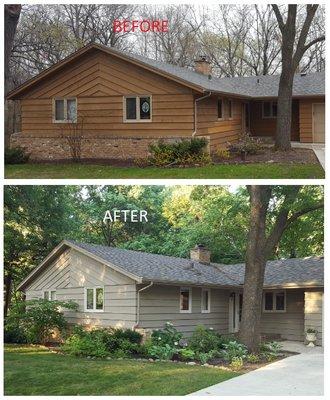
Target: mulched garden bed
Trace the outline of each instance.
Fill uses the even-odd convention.
[[[246,156],[246,160],[241,159],[240,155],[236,155],[226,160],[220,159],[215,156],[213,159],[215,164],[240,164],[263,163],[271,163],[294,164],[318,164],[318,160],[313,150],[309,149],[305,149],[295,148],[288,151],[276,151],[270,147],[265,147],[259,154],[249,155]]]

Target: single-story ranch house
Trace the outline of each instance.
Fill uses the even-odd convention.
[[[213,77],[209,62],[203,57],[195,63],[195,70],[172,65],[116,50],[102,45],[90,44],[49,68],[11,92],[6,99],[21,101],[21,131],[12,135],[11,146],[25,148],[33,160],[57,160],[70,158],[70,150],[67,137],[83,137],[81,157],[87,159],[141,158],[147,156],[150,143],[161,140],[170,142],[193,137],[205,137],[209,143],[208,147],[211,152],[236,141],[241,134],[249,133],[253,136],[274,136],[276,128],[277,102],[279,76],[260,76],[225,78]],[[324,72],[307,74],[296,74],[294,78],[292,113],[292,129],[291,136],[293,141],[323,143],[325,139],[325,79]]]
[[[37,268],[33,270],[19,286],[19,290],[24,291],[28,300],[38,298],[65,300],[73,300],[79,304],[79,311],[66,311],[67,320],[73,324],[77,323],[89,326],[103,326],[136,328],[147,331],[163,327],[168,320],[188,337],[199,323],[224,334],[237,332],[239,328],[242,308],[242,293],[244,278],[244,264],[226,265],[210,263],[210,251],[200,245],[191,250],[191,259],[186,259],[64,240],[55,248]],[[322,256],[309,258],[269,261],[266,268],[261,327],[262,334],[268,337],[302,341],[307,328],[318,329],[318,344],[322,344],[323,295],[324,287],[324,264]]]

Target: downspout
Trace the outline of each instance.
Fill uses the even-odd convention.
[[[140,293],[145,290],[153,286],[153,281],[151,281],[148,285],[142,288],[137,291],[137,311],[135,328],[137,328],[140,321]]]
[[[194,105],[194,133],[193,131],[192,136],[193,138],[196,134],[197,132],[197,102],[198,102],[207,98],[211,96],[212,94],[211,90],[207,95],[200,97],[196,99],[195,98]]]

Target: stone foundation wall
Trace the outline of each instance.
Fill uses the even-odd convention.
[[[150,137],[90,137],[81,139],[81,159],[112,159],[131,160],[145,157],[149,155],[149,145],[160,140],[170,143],[176,142],[183,139],[189,139],[192,137],[176,137],[172,138]],[[67,160],[72,158],[69,145],[67,139],[59,137],[39,137],[18,133],[11,135],[10,144],[11,147],[22,147],[30,156],[30,161],[44,161]]]

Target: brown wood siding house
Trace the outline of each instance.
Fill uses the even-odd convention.
[[[272,79],[271,92],[257,93],[270,86],[259,82],[259,78],[215,78],[208,74],[207,61],[196,63],[202,73],[125,53],[99,45],[93,44],[85,47],[25,83],[10,93],[6,99],[21,101],[21,131],[11,135],[11,146],[25,148],[31,155],[31,160],[59,160],[71,157],[67,136],[82,136],[82,157],[88,159],[105,159],[128,158],[133,159],[146,156],[150,144],[161,140],[169,142],[196,137],[207,137],[211,152],[238,140],[241,134],[248,132],[255,136],[274,136],[276,124],[276,97],[269,97],[276,89],[276,77],[261,77]],[[293,102],[292,140],[304,142],[324,142],[324,75],[319,73],[315,79],[299,76],[298,89]]]

